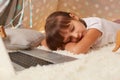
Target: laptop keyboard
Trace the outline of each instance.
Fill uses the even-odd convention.
[[[9,52],[10,59],[13,61],[11,62],[13,62],[20,65],[21,66],[25,68],[28,68],[32,66],[36,66],[37,64],[42,65],[44,65],[53,64],[53,63],[46,61],[42,59],[37,58],[29,55],[27,55],[21,52]]]
[[[33,49],[31,50],[20,50],[16,52],[9,52],[10,59],[13,60],[11,61],[25,68],[30,68],[28,67],[39,65],[37,64],[41,65],[44,65],[55,64],[71,61],[75,60],[77,59],[72,57],[59,54],[49,51],[47,51],[39,49]]]

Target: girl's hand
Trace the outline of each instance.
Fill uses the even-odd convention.
[[[117,33],[116,38],[116,44],[113,50],[111,51],[116,52],[120,47],[120,29]]]
[[[48,48],[46,41],[46,39],[44,39],[41,41],[41,45],[47,48]]]

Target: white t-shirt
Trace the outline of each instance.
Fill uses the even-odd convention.
[[[111,43],[115,42],[116,38],[116,34],[119,29],[120,31],[120,24],[118,24],[114,22],[106,20],[102,18],[94,17],[90,17],[88,18],[84,18],[82,19],[86,22],[87,26],[87,29],[94,28],[95,28],[102,32],[102,36],[91,46],[94,48],[101,47],[110,43]]]

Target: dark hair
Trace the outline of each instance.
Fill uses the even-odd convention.
[[[46,42],[48,47],[52,50],[57,50],[58,48],[63,49],[64,49],[65,42],[64,44],[63,40],[64,40],[63,36],[61,36],[60,31],[62,29],[66,29],[71,25],[68,23],[72,22],[70,21],[74,19],[69,15],[71,13],[60,11],[55,11],[57,12],[53,12],[51,15],[50,14],[46,20],[45,28],[46,36]],[[80,18],[80,22],[84,24],[86,27],[86,23],[81,19]]]

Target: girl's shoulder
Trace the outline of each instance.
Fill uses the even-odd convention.
[[[96,21],[97,20],[98,21],[102,19],[98,17],[85,17],[87,18],[82,18],[83,20],[88,21]]]
[[[102,18],[96,17],[89,17],[87,18],[83,18],[83,19],[86,23],[87,25],[87,29],[93,29],[94,28],[100,31],[101,32],[103,32],[102,22]]]
[[[102,20],[101,18],[97,17],[86,17],[88,18],[84,18],[82,19],[86,22],[87,26],[88,27],[97,25],[96,26],[98,26],[98,25],[101,26]]]

